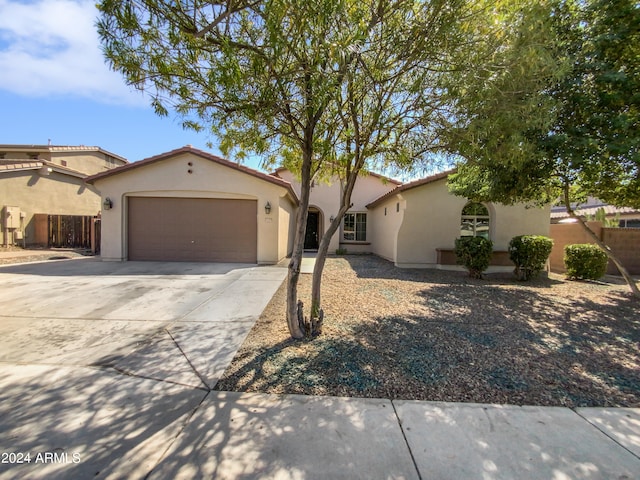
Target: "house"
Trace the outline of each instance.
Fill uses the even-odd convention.
[[[282,179],[243,166],[187,146],[182,148],[91,176],[86,181],[101,191],[103,199],[101,253],[103,260],[146,260],[269,263],[276,263],[292,251],[292,242],[298,198],[291,184]]]
[[[444,172],[429,177],[401,185],[367,205],[372,226],[371,240],[373,253],[394,262],[395,266],[404,267],[458,269],[453,251],[456,238],[463,236],[483,236],[493,241],[494,255],[488,271],[505,271],[514,269],[507,252],[509,241],[516,235],[549,235],[549,207],[535,208],[520,204],[510,206],[494,203],[476,203],[450,193],[447,186],[447,177],[452,172]]]
[[[371,236],[368,232],[368,204],[402,184],[398,181],[372,172],[357,179],[351,198],[352,206],[343,220],[340,232],[336,233],[329,244],[329,252],[334,252],[339,249],[354,253],[372,252]],[[329,182],[314,182],[311,188],[304,249],[309,250],[317,250],[320,236],[328,229],[331,222],[339,210],[342,185],[339,178],[335,177]],[[274,174],[290,183],[299,197],[301,189],[300,184],[293,173],[284,168],[279,168]]]
[[[292,253],[296,213],[299,203],[300,184],[291,172],[280,168],[272,176],[187,146],[163,154],[90,176],[86,181],[102,193],[102,259],[111,261],[134,260],[239,262],[267,264],[276,263]],[[549,234],[549,208],[527,208],[523,205],[477,204],[449,194],[446,183],[447,172],[406,184],[373,173],[358,178],[352,197],[353,206],[343,219],[341,227],[330,244],[330,252],[339,249],[361,253],[373,253],[390,260],[400,267],[460,268],[452,255],[454,240],[461,235],[482,235],[492,239],[497,250],[494,269],[512,269],[503,258],[510,238],[520,234]],[[305,249],[317,249],[320,236],[326,231],[339,206],[340,182],[335,178],[331,183],[315,183],[311,190]]]
[[[84,180],[87,176],[111,169],[128,163],[126,159],[97,147],[77,146],[31,145],[11,145],[1,144],[0,149],[0,208],[2,212],[2,226],[0,234],[0,244],[5,245],[45,245],[49,244],[49,233],[60,236],[58,228],[52,229],[49,223],[49,216],[56,216],[56,220],[80,220],[98,215],[101,208],[101,200],[99,192],[93,186],[85,184]]]
[[[577,204],[573,204],[572,207],[577,215],[582,217],[587,220],[594,220],[599,210],[604,212],[605,218],[618,223],[618,226],[622,228],[640,228],[640,210],[628,207],[617,207],[610,205],[595,197],[588,197],[585,203]],[[557,205],[552,207],[550,216],[552,224],[573,223],[574,219],[569,216],[564,205]]]

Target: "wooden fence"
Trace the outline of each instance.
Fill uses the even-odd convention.
[[[100,218],[91,216],[34,214],[35,234],[34,244],[54,248],[80,248],[89,249],[95,253],[99,253],[100,249]]]

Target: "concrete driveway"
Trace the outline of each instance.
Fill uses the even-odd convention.
[[[163,452],[158,446],[158,436],[176,436],[187,418],[215,385],[258,317],[285,277],[288,270],[281,266],[140,262],[112,263],[89,258],[54,262],[0,266],[0,453],[31,452],[31,464],[18,464],[16,454],[0,463],[0,478],[31,477],[83,478],[110,472],[116,477],[124,471],[132,473],[126,459],[135,456],[141,470],[153,466]],[[51,454],[48,461],[34,462],[36,453]]]
[[[111,263],[89,258],[69,261],[15,265],[0,268],[0,320],[0,361],[17,364],[37,364],[102,367],[133,375],[209,389],[213,387],[258,317],[286,275],[286,269],[279,267],[257,267],[253,265],[141,262]]]

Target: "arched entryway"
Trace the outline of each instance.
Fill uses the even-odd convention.
[[[307,219],[304,247],[305,250],[317,250],[319,245],[319,241],[322,234],[322,213],[317,207],[309,207]]]

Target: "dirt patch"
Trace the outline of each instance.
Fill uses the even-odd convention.
[[[557,275],[527,283],[518,282],[509,275],[492,276],[484,280],[472,280],[463,272],[395,268],[391,263],[373,256],[348,256],[328,259],[323,280],[324,334],[313,340],[291,341],[285,323],[285,284],[280,287],[216,388],[221,390],[467,402],[570,406],[640,406],[640,305],[621,282],[570,282]],[[302,275],[299,290],[303,302],[310,296],[311,275]]]
[[[89,250],[81,249],[54,249],[22,248],[13,246],[5,247],[0,247],[0,265],[36,262],[51,260],[61,260],[93,255]]]

